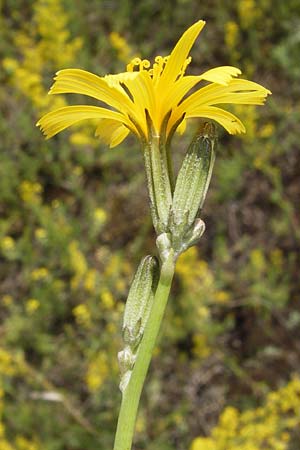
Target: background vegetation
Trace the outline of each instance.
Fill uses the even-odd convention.
[[[192,249],[179,260],[174,289],[143,397],[137,424],[136,449],[156,450],[298,450],[300,441],[300,365],[299,242],[300,154],[299,150],[300,40],[300,5],[298,0],[171,0],[110,1],[104,0],[9,0],[0,2],[0,212],[0,296],[0,450],[109,450],[112,445],[120,399],[116,355],[121,346],[120,323],[129,283],[141,255],[153,252],[154,237],[149,216],[141,151],[133,137],[115,149],[109,150],[93,137],[93,124],[84,124],[46,142],[34,125],[43,112],[65,104],[69,99],[46,95],[55,71],[67,67],[85,68],[101,75],[125,70],[124,65],[135,55],[152,56],[168,53],[183,31],[199,17],[208,21],[193,51],[192,69],[195,74],[214,66],[230,64],[240,67],[245,75],[272,90],[273,94],[264,108],[240,110],[248,131],[243,137],[228,136],[220,129],[220,143],[212,184],[202,217],[206,221],[207,230],[199,246]],[[179,162],[193,132],[192,125],[186,135],[174,143],[174,154]]]

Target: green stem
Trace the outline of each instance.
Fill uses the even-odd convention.
[[[160,277],[152,308],[138,352],[134,367],[131,376],[129,383],[124,392],[121,405],[114,445],[114,450],[131,450],[136,418],[141,394],[146,375],[150,364],[152,354],[159,331],[167,303],[175,268],[175,264],[173,258],[173,252],[171,252],[168,259],[162,264]]]

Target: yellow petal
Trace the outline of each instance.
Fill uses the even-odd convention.
[[[165,97],[164,102],[168,107],[167,111],[164,110],[164,115],[169,111],[178,105],[184,96],[198,83],[203,80],[214,82],[223,85],[227,85],[231,81],[233,76],[236,76],[242,72],[239,69],[231,66],[222,66],[210,70],[206,72],[199,76],[185,76],[176,81],[169,93],[168,96]]]
[[[186,118],[206,118],[214,120],[224,127],[230,134],[235,134],[242,133],[246,131],[243,124],[236,116],[229,112],[217,107],[209,106],[204,106],[198,108],[196,107],[192,109],[186,114]]]
[[[161,111],[161,117],[163,118],[169,111],[174,110],[183,98],[201,79],[199,76],[186,76],[181,78],[174,83],[173,88],[169,90],[169,91],[164,99]]]
[[[184,134],[184,131],[185,133],[187,122],[186,124],[186,119],[184,119],[177,128],[177,130],[176,130],[180,135]]]
[[[112,119],[121,123],[123,123],[132,128],[132,124],[121,114],[104,108],[92,106],[67,106],[51,112],[45,115],[37,122],[37,126],[39,126],[48,139],[68,127],[82,120],[89,119]]]
[[[56,73],[55,82],[48,93],[53,94],[74,93],[86,95],[92,97],[105,103],[120,111],[124,111],[124,108],[130,109],[132,102],[123,90],[120,91],[113,86],[109,84],[106,78],[101,78],[98,76],[86,71],[78,69],[64,69]]]
[[[165,67],[161,76],[157,87],[159,94],[163,95],[168,88],[172,85],[177,78],[180,73],[183,66],[189,54],[190,50],[196,39],[199,34],[205,25],[205,21],[200,20],[187,29],[177,43],[175,47],[171,53],[166,63]]]
[[[112,136],[111,139],[110,144],[110,148],[113,148],[120,144],[127,136],[129,134],[130,130],[125,128],[124,126],[120,126],[115,132]]]
[[[125,80],[124,84],[130,93],[133,99],[133,102],[135,106],[129,114],[134,117],[135,121],[137,122],[144,133],[147,137],[147,125],[145,111],[146,109],[148,111],[152,119],[154,126],[158,125],[157,124],[157,118],[156,114],[157,110],[156,106],[154,93],[152,81],[148,72],[143,70],[144,71],[138,72],[138,76],[134,80],[130,79]]]
[[[122,125],[117,121],[109,119],[102,119],[98,125],[94,136],[98,136],[101,140],[107,144],[112,148],[116,146],[124,140],[129,133],[129,129]]]
[[[221,66],[209,70],[199,76],[199,78],[210,82],[214,82],[223,85],[228,85],[228,84],[232,79],[232,78],[237,76],[241,74],[241,70],[232,66]]]
[[[139,72],[120,72],[122,73],[105,75],[104,79],[108,84],[111,87],[116,88],[120,90],[121,89],[121,84],[126,82],[127,81],[136,79],[139,75]]]
[[[177,109],[181,110],[177,113],[181,115],[183,111],[187,111],[195,106],[221,104],[219,103],[237,104],[235,103],[244,104],[254,104],[258,105],[263,104],[266,97],[271,92],[262,86],[256,83],[246,80],[240,79],[238,80],[231,80],[228,85],[224,86],[213,83],[200,89],[185,99]]]

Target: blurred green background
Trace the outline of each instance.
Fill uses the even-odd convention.
[[[299,150],[300,90],[300,0],[209,0],[165,0],[116,1],[102,0],[9,0],[0,2],[0,212],[0,339],[0,450],[110,450],[112,446],[120,400],[116,356],[121,347],[120,324],[129,284],[141,256],[154,251],[154,237],[148,207],[142,156],[137,142],[132,136],[116,149],[109,150],[93,137],[94,123],[88,123],[64,132],[47,142],[34,124],[43,113],[73,101],[72,96],[46,96],[53,76],[58,69],[70,67],[82,68],[100,74],[121,72],[132,57],[139,55],[150,59],[157,54],[167,55],[185,29],[199,18],[208,21],[193,49],[192,73],[200,73],[217,65],[234,65],[242,69],[244,76],[262,84],[273,92],[265,107],[234,108],[246,125],[247,135],[231,137],[219,128],[219,148],[212,183],[202,216],[208,228],[200,243],[180,258],[168,309],[142,398],[136,433],[136,450],[300,450],[300,363],[299,244],[300,154]],[[175,140],[173,154],[178,166],[193,133],[192,124],[184,136]]]

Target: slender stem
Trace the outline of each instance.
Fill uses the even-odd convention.
[[[134,431],[139,402],[144,382],[150,363],[152,354],[159,331],[167,303],[175,268],[173,257],[173,252],[169,257],[162,265],[161,270],[160,277],[152,308],[138,352],[137,357],[131,376],[129,383],[123,395],[119,416],[114,446],[114,450],[131,450]]]

